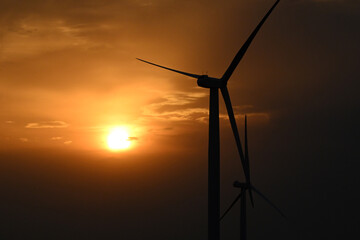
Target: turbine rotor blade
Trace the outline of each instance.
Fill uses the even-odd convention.
[[[188,76],[193,78],[197,78],[196,79],[200,77],[200,75],[198,75],[194,74],[181,71],[173,69],[159,65],[142,59],[136,58],[138,60],[146,63],[152,65],[168,70],[179,73],[180,74]]]
[[[249,195],[252,206],[254,209],[254,202],[252,193],[252,189],[250,187],[249,189]]]
[[[263,24],[276,6],[279,2],[281,0],[277,0],[275,3],[263,18],[257,26],[253,31],[246,41],[240,49],[236,55],[226,71],[222,77],[222,81],[223,80],[227,82],[231,76],[237,66],[242,58],[245,54],[252,41],[255,37],[258,31],[259,31]]]
[[[247,117],[245,114],[245,159],[247,172],[250,173],[250,168],[248,152],[248,146],[247,129]],[[249,195],[252,206],[253,207],[254,207],[254,203],[251,187],[249,189]]]
[[[230,98],[227,87],[226,86],[221,88],[220,88],[227,110],[231,126],[236,143],[237,147],[240,157],[245,176],[247,184],[248,183],[250,183],[250,174],[248,170],[245,158],[243,152],[240,140],[239,134],[234,115],[233,110],[231,103]]]
[[[242,192],[240,192],[240,193],[234,200],[224,213],[220,218],[219,221],[221,221],[232,208],[241,197],[242,196]]]
[[[254,191],[256,193],[260,196],[270,205],[283,217],[286,218],[286,217],[278,207],[277,208],[275,204],[274,204],[266,197],[258,190],[253,186],[251,184],[251,187]]]

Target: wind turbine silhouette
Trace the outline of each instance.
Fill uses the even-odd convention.
[[[252,190],[256,193],[261,197],[277,211],[279,212],[281,216],[285,217],[285,216],[268,198],[252,185],[250,181],[247,181],[243,183],[238,181],[236,181],[232,184],[235,188],[239,188],[241,189],[240,193],[234,200],[224,213],[220,219],[221,221],[226,215],[239,200],[241,201],[240,204],[240,240],[246,240],[247,236],[246,225],[246,191],[250,191]],[[247,117],[245,114],[245,159],[247,163],[247,169],[246,171],[250,172],[249,165],[248,147],[247,128]]]
[[[221,78],[214,78],[207,75],[198,75],[177,70],[163,66],[142,59],[136,58],[139,60],[146,63],[168,70],[193,78],[197,79],[198,86],[210,89],[209,124],[208,164],[208,240],[220,240],[220,185],[220,152],[219,129],[219,88],[224,99],[233,133],[243,168],[246,181],[248,184],[250,181],[250,174],[248,170],[248,164],[244,156],[242,149],[238,131],[229,94],[227,86],[228,81],[235,69],[246,52],[252,41],[268,17],[279,2],[281,0],[277,0],[260,22],[237,53],[226,71]],[[253,202],[252,193],[250,188],[249,193],[252,204]]]

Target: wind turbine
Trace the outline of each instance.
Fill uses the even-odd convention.
[[[256,193],[261,197],[277,211],[279,212],[281,216],[285,217],[285,215],[264,195],[252,185],[250,181],[244,182],[235,181],[232,185],[236,188],[240,188],[241,189],[240,194],[236,197],[232,203],[224,213],[220,219],[221,220],[225,217],[227,213],[231,210],[234,205],[240,200],[240,240],[246,240],[247,236],[246,219],[246,191],[250,191],[252,190]],[[249,163],[248,150],[247,129],[247,118],[245,114],[245,159],[247,163],[247,171],[249,171]]]
[[[246,182],[250,182],[250,174],[247,170],[247,164],[242,149],[237,127],[229,94],[227,87],[227,83],[229,79],[261,27],[276,6],[280,0],[277,0],[260,22],[237,53],[226,71],[221,78],[214,78],[207,75],[198,75],[177,70],[163,66],[137,58],[139,60],[146,63],[168,70],[193,78],[197,79],[198,86],[210,89],[209,124],[208,164],[208,240],[220,240],[220,175],[220,152],[219,129],[219,88],[224,99],[233,133],[236,143],[238,151],[242,164],[246,180]],[[249,193],[252,201],[251,189]]]

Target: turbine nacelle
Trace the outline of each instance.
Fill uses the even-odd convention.
[[[209,77],[207,76],[209,75],[202,75],[198,77],[197,82],[198,86],[205,88],[221,88],[226,86],[226,81],[224,81],[220,79]]]

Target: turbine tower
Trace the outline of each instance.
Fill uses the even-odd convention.
[[[208,240],[220,240],[220,184],[220,152],[219,129],[219,88],[225,102],[231,126],[243,168],[246,182],[249,182],[250,178],[242,149],[238,131],[229,94],[227,87],[227,83],[229,79],[250,45],[259,30],[268,17],[279,2],[279,0],[277,0],[260,22],[237,53],[226,71],[221,78],[214,78],[207,75],[198,75],[177,70],[163,66],[137,58],[139,60],[146,63],[168,70],[193,78],[197,79],[198,86],[210,89],[209,124],[208,162]],[[251,189],[249,193],[252,201]]]
[[[243,183],[238,181],[233,182],[233,186],[236,188],[240,188],[240,193],[235,199],[225,212],[220,219],[221,221],[226,215],[239,200],[240,200],[240,240],[245,240],[247,239],[247,235],[246,212],[246,191],[250,191],[252,190],[256,193],[261,197],[277,211],[279,212],[281,216],[285,217],[285,215],[263,194],[252,185],[249,178],[249,181]],[[246,171],[250,172],[249,165],[248,149],[247,130],[247,118],[245,114],[245,158],[247,165],[247,169]]]

